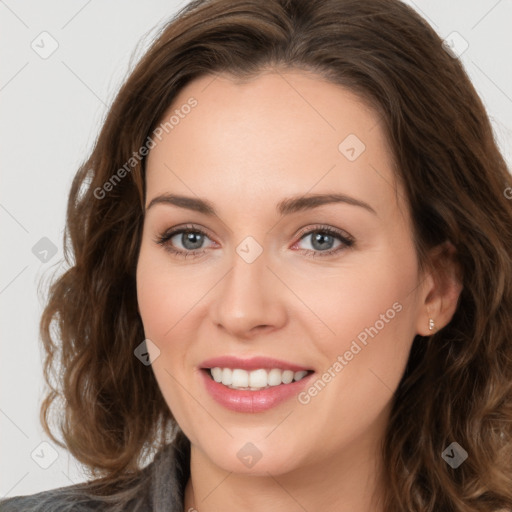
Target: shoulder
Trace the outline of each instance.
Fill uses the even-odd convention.
[[[123,512],[127,511],[148,512],[153,510],[151,500],[151,487],[152,479],[148,477],[147,472],[141,472],[136,476],[120,485],[114,490],[109,486],[106,491],[98,479],[91,481],[44,491],[29,495],[16,497],[0,500],[0,512],[88,512],[92,511],[113,512]]]
[[[164,506],[169,512],[182,511],[184,480],[188,474],[181,469],[187,467],[186,453],[180,453],[173,444],[165,446],[154,458],[152,462],[118,487],[114,493],[101,497],[93,491],[98,489],[98,481],[91,481],[45,491],[30,495],[16,497],[0,500],[0,512],[87,512],[91,511],[114,512],[150,512]]]
[[[113,512],[122,512],[126,511],[147,512],[152,511],[151,497],[152,477],[149,465],[148,469],[142,470],[128,478],[117,482],[115,488],[111,485],[106,487],[101,479],[91,481],[44,491],[29,495],[16,497],[0,500],[0,512],[88,512],[92,511]]]
[[[18,496],[0,501],[0,512],[70,512],[72,511],[83,512],[95,510],[100,510],[101,504],[92,496],[86,491],[86,486],[80,485],[72,485],[25,496]]]
[[[98,479],[44,491],[29,495],[21,496],[0,500],[0,512],[86,512],[93,511],[114,512],[128,510],[133,510],[139,512],[144,512],[152,510],[148,502],[151,477],[150,473],[151,465],[145,469],[141,470],[130,477],[116,483],[114,489],[112,485],[105,487],[103,479]]]

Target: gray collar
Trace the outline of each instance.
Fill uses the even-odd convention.
[[[183,512],[184,502],[184,491],[186,483],[189,477],[189,451],[188,446],[180,448],[173,443],[166,446],[159,452],[155,456],[154,461],[150,464],[151,498],[152,512]]]

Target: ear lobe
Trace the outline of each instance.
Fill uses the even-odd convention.
[[[425,279],[423,310],[418,319],[417,332],[423,336],[429,336],[438,331],[449,323],[456,311],[460,294],[463,288],[461,270],[457,258],[456,250],[452,243],[448,241],[432,249],[429,259],[429,265],[430,269]]]

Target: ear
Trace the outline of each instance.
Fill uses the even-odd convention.
[[[417,321],[417,334],[424,336],[430,336],[444,327],[450,322],[456,310],[461,291],[463,287],[460,266],[457,260],[455,247],[448,241],[430,250],[428,268],[423,277],[420,309]]]

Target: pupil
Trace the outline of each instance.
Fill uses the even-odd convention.
[[[333,241],[333,237],[332,236],[320,233],[317,233],[317,234],[313,236],[312,246],[316,249],[323,249],[330,248],[325,245],[327,242],[327,245],[331,245]]]
[[[183,233],[182,238],[182,242],[185,248],[192,250],[196,249],[201,247],[203,240],[203,235],[197,233],[191,232]],[[332,244],[333,240],[333,236],[320,233],[313,236],[312,246],[316,249],[325,249]]]
[[[183,233],[182,238],[182,243],[185,248],[192,250],[196,249],[201,247],[203,240],[203,235],[197,233],[191,232]]]

